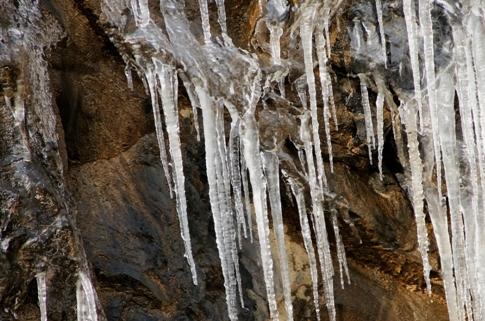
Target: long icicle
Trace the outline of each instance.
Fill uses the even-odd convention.
[[[323,162],[320,139],[319,132],[319,128],[317,108],[316,91],[315,78],[313,70],[313,45],[312,41],[316,8],[315,6],[310,6],[303,11],[300,26],[300,35],[303,49],[304,57],[305,72],[308,88],[310,104],[312,131],[317,165],[318,183],[321,187],[327,186],[327,182]]]
[[[232,254],[227,252],[224,242],[223,229],[223,221],[221,207],[221,202],[218,191],[217,164],[216,160],[218,156],[216,125],[216,113],[214,104],[207,92],[204,88],[197,86],[195,88],[200,103],[203,114],[203,123],[204,137],[206,156],[206,168],[209,186],[209,195],[213,217],[216,236],[216,241],[224,279],[224,283],[226,295],[226,301],[229,319],[233,321],[237,320],[236,293],[233,286],[237,282],[229,272],[233,269],[232,262]]]
[[[176,197],[178,217],[181,231],[182,239],[184,243],[185,251],[185,256],[188,262],[192,275],[193,283],[197,286],[197,274],[195,264],[192,253],[190,232],[187,214],[187,205],[185,189],[185,178],[183,170],[183,163],[181,145],[179,131],[178,111],[177,100],[178,93],[177,92],[178,85],[177,76],[172,67],[165,65],[155,58],[153,61],[156,73],[159,83],[159,94],[161,98],[163,111],[165,119],[166,129],[168,134],[170,153],[173,162],[174,176],[174,189]]]
[[[411,172],[411,178],[412,200],[416,221],[416,226],[417,230],[419,251],[421,255],[423,264],[423,271],[424,277],[428,291],[431,290],[430,276],[429,276],[431,268],[429,263],[428,252],[429,243],[428,238],[425,218],[423,198],[423,184],[422,163],[419,148],[415,110],[410,105],[406,105],[404,111],[406,120],[405,124],[408,142],[409,159]]]
[[[279,179],[279,160],[277,155],[271,152],[265,152],[263,157],[265,172],[268,184],[268,191],[274,230],[278,247],[278,252],[280,261],[281,275],[285,305],[288,320],[293,321],[293,308],[291,294],[291,284],[288,264],[288,260],[285,245],[284,227],[282,215],[281,200]]]
[[[419,116],[420,130],[423,130],[424,124],[423,112],[421,82],[420,84],[421,77],[418,52],[419,54],[418,35],[416,21],[415,10],[413,4],[414,0],[403,0],[403,9],[405,20],[407,33],[408,37],[408,41],[409,53],[412,71],[414,87],[414,97],[417,103]]]
[[[326,46],[322,26],[317,26],[316,36],[315,34],[317,56],[319,67],[320,81],[322,90],[323,110],[324,122],[327,145],[328,153],[329,155],[330,169],[333,174],[333,154],[331,138],[330,125],[330,110],[329,106],[330,102],[330,95],[329,90],[332,90],[331,84],[331,80],[326,67],[327,62],[325,48]]]
[[[379,27],[379,31],[381,46],[382,56],[384,63],[386,69],[387,67],[387,58],[386,41],[384,28],[383,17],[383,12],[382,4],[381,0],[375,0],[376,11],[377,15],[377,19]]]
[[[431,0],[419,0],[419,18],[424,47],[424,59],[426,74],[426,81],[429,111],[430,115],[433,144],[435,158],[436,174],[438,194],[441,199],[442,194],[442,188],[441,153],[439,139],[439,125],[437,105],[435,65],[434,60],[434,52],[433,33],[431,13]]]
[[[266,188],[263,180],[262,165],[260,154],[259,138],[256,120],[254,115],[254,111],[247,111],[243,119],[243,133],[244,155],[249,172],[253,196],[253,201],[255,210],[257,227],[260,246],[261,257],[270,315],[273,321],[279,320],[279,315],[277,307],[274,285],[273,260],[271,255],[271,251],[269,239],[269,223],[266,209],[265,198]]]
[[[165,139],[163,131],[157,90],[157,80],[152,65],[146,66],[145,75],[149,90],[150,94],[154,119],[156,134],[159,147],[160,157],[166,180],[170,193],[170,197],[173,198],[173,181],[171,175],[170,175],[168,159],[165,143]]]

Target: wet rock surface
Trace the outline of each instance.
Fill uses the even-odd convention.
[[[58,20],[66,33],[49,54],[49,72],[61,122],[68,164],[63,177],[50,177],[48,161],[34,158],[30,164],[15,164],[12,146],[18,137],[10,129],[11,118],[2,106],[0,117],[0,204],[2,248],[7,247],[0,255],[0,304],[6,308],[0,320],[14,320],[13,306],[18,320],[39,320],[34,270],[39,256],[46,257],[44,264],[52,257],[66,260],[55,264],[59,271],[50,286],[49,320],[75,320],[74,272],[76,264],[65,258],[77,255],[77,243],[70,224],[63,225],[64,220],[74,220],[93,272],[95,287],[108,321],[197,320],[227,320],[225,295],[209,202],[203,144],[197,142],[189,102],[181,87],[179,101],[190,228],[199,281],[194,287],[185,258],[174,202],[170,197],[159,158],[149,99],[140,80],[135,76],[134,90],[130,92],[125,79],[123,61],[109,40],[100,18],[100,3],[96,0],[45,0],[42,9]],[[374,320],[448,320],[442,291],[436,250],[432,248],[432,279],[435,292],[430,296],[425,295],[413,213],[406,189],[398,183],[402,170],[392,136],[390,106],[385,111],[386,144],[384,151],[384,181],[379,180],[377,169],[368,162],[359,85],[354,76],[366,59],[351,62],[347,34],[334,31],[335,49],[332,58],[334,86],[340,130],[332,129],[335,169],[328,177],[333,191],[347,200],[351,218],[357,229],[357,236],[343,220],[340,222],[350,266],[352,284],[341,290],[335,277],[337,320],[367,321]],[[311,320],[315,318],[308,265],[299,228],[298,215],[292,200],[284,196],[283,203],[296,320]],[[240,312],[240,320],[268,320],[268,315],[257,241],[253,245],[246,241],[240,254],[245,306]],[[257,1],[231,1],[226,1],[231,36],[239,47],[256,51],[252,37],[256,24]],[[370,10],[368,1],[354,1],[344,7],[339,19],[340,29],[351,28],[354,16]],[[35,188],[26,191],[15,185],[17,166],[27,166],[26,173],[33,177]],[[408,44],[395,41],[391,49],[405,52]],[[42,235],[43,227],[57,224],[52,234]],[[297,98],[293,87],[288,83],[287,96]],[[390,30],[402,20],[387,21]],[[58,191],[61,180],[66,187],[66,194]],[[280,310],[285,310],[281,294],[278,300]],[[7,72],[1,88],[9,83]],[[405,81],[408,86],[413,81],[410,76]],[[290,127],[283,135],[292,135]]]

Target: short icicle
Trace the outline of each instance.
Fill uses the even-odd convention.
[[[372,151],[375,147],[375,136],[371,110],[368,92],[367,84],[366,83],[367,79],[364,74],[359,74],[361,94],[362,100],[362,104],[364,113],[364,117],[366,132],[366,140],[368,148],[369,158],[371,165],[373,163],[372,156]]]
[[[39,307],[40,309],[41,321],[46,321],[48,320],[47,313],[47,289],[46,272],[41,272],[36,275],[37,286],[38,292]]]
[[[381,87],[379,85],[377,98],[376,103],[376,108],[377,130],[377,134],[378,156],[378,163],[379,175],[381,180],[383,179],[382,160],[383,160],[384,138],[384,115],[383,117],[385,95]]]

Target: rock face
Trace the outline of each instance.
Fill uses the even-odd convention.
[[[31,161],[21,161],[15,146],[22,136],[12,125],[14,121],[3,101],[0,106],[0,220],[2,248],[0,255],[0,320],[40,320],[34,274],[42,266],[52,267],[48,293],[49,321],[75,320],[75,272],[84,260],[89,264],[97,294],[107,321],[192,320],[227,320],[223,283],[209,203],[203,144],[197,141],[188,98],[181,86],[179,102],[190,227],[199,283],[194,287],[186,261],[174,201],[170,197],[159,158],[149,99],[140,80],[135,77],[133,91],[129,90],[124,73],[124,64],[100,19],[100,4],[98,0],[41,0],[43,16],[57,21],[62,28],[62,39],[48,51],[48,69],[59,128],[60,153],[66,166],[63,174],[53,171],[55,161],[38,155],[47,155],[45,143],[35,147]],[[385,118],[384,180],[380,181],[377,169],[368,162],[359,85],[357,79],[348,75],[359,72],[367,57],[350,58],[349,38],[332,26],[334,45],[332,58],[334,89],[340,127],[332,130],[335,171],[328,176],[332,190],[348,201],[350,214],[358,235],[342,219],[341,226],[350,267],[351,284],[341,290],[336,279],[337,320],[368,321],[372,320],[433,321],[447,320],[436,250],[432,248],[432,279],[434,291],[430,297],[425,294],[413,212],[405,186],[400,185],[402,169],[392,135],[390,107],[386,105]],[[315,320],[308,264],[299,228],[297,211],[291,199],[283,198],[286,239],[290,265],[296,320]],[[257,242],[246,241],[240,253],[245,306],[240,312],[240,320],[269,320]],[[238,46],[257,53],[259,39],[253,38],[258,0],[226,0],[229,34]],[[335,20],[341,30],[352,27],[352,18],[371,12],[372,0],[349,1]],[[28,76],[13,65],[0,66],[2,91],[5,96],[17,78]],[[399,33],[403,18],[387,22],[389,29]],[[395,41],[392,49],[406,53],[407,44]],[[31,119],[25,123],[28,131],[33,132],[38,124]],[[288,84],[286,95],[296,97],[295,89]],[[406,86],[413,83],[411,77],[399,80]],[[279,309],[284,310],[283,296],[278,297]]]

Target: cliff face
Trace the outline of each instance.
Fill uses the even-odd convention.
[[[22,126],[13,126],[15,120],[4,101],[0,103],[0,218],[2,249],[0,256],[0,292],[1,320],[39,320],[35,273],[48,266],[48,315],[50,321],[75,320],[75,303],[76,270],[86,266],[90,270],[98,298],[107,320],[145,321],[152,320],[227,320],[224,288],[209,201],[203,143],[197,142],[189,100],[183,88],[179,89],[179,111],[190,228],[199,284],[194,286],[186,261],[174,201],[170,196],[160,161],[149,98],[140,79],[134,77],[134,90],[128,89],[122,57],[110,40],[108,27],[100,18],[101,12],[99,0],[41,0],[41,20],[55,20],[61,27],[59,38],[46,50],[47,68],[54,111],[60,158],[50,157],[48,140],[34,138],[43,134],[42,121],[34,108],[35,98],[26,93],[26,118]],[[356,228],[357,233],[342,219],[340,224],[350,269],[351,284],[340,290],[338,274],[335,279],[337,320],[417,320],[448,320],[435,246],[431,243],[431,255],[433,294],[425,294],[413,212],[403,180],[403,169],[391,130],[391,106],[385,106],[384,116],[385,140],[383,161],[384,177],[381,181],[376,165],[370,165],[368,159],[359,82],[352,74],[360,73],[375,53],[371,49],[357,57],[350,52],[350,37],[343,30],[351,29],[356,16],[374,15],[372,1],[358,0],[344,4],[332,24],[332,76],[339,128],[332,128],[334,174],[327,173],[331,191],[348,202],[350,218]],[[283,214],[295,309],[295,320],[313,320],[315,316],[309,271],[294,201],[283,195]],[[239,314],[241,320],[268,320],[268,314],[257,240],[252,244],[246,239],[240,252],[241,269],[245,306]],[[270,59],[259,46],[267,41],[265,34],[257,31],[257,0],[226,0],[229,34],[237,46],[260,55],[260,59]],[[390,12],[385,24],[390,36],[396,60],[389,62],[389,78],[405,89],[412,84],[412,77],[395,77],[402,57],[408,49],[404,41],[403,20],[389,0],[384,7]],[[28,59],[27,51],[0,67],[0,84],[4,96],[13,97],[20,78],[27,89],[34,90],[24,65]],[[27,161],[17,147],[27,134],[31,158]],[[297,95],[290,72],[286,93],[290,100],[297,101]],[[196,1],[187,1],[188,11],[197,14]],[[273,124],[269,123],[261,138],[273,135]],[[284,110],[285,106],[274,99],[274,108]],[[278,295],[279,309],[284,310],[283,296]],[[282,39],[282,51],[290,37],[285,34]],[[328,151],[324,148],[324,159],[328,159]]]

